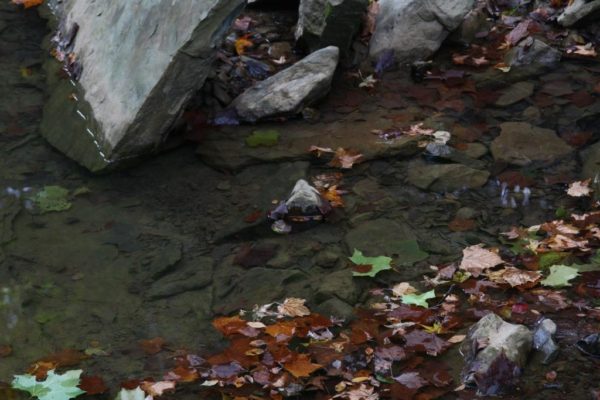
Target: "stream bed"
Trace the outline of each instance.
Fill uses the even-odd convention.
[[[345,74],[337,78],[316,119],[260,124],[260,129],[277,129],[283,136],[278,146],[249,150],[243,141],[257,126],[210,128],[199,146],[188,143],[123,171],[95,177],[53,149],[39,134],[38,127],[44,103],[45,72],[42,67],[45,55],[39,46],[48,31],[35,11],[19,10],[3,1],[0,6],[0,201],[0,344],[12,347],[10,356],[0,358],[0,382],[9,382],[36,360],[67,348],[94,354],[80,366],[115,387],[122,381],[147,376],[160,377],[171,368],[168,356],[180,348],[206,355],[225,343],[211,324],[213,318],[289,297],[305,298],[313,311],[350,319],[354,305],[368,302],[371,287],[387,287],[402,281],[421,281],[432,265],[459,260],[463,248],[477,243],[499,246],[498,233],[555,219],[564,210],[577,210],[578,202],[565,196],[566,185],[594,167],[589,161],[582,169],[582,161],[600,158],[600,150],[592,145],[600,136],[600,94],[592,90],[600,81],[599,64],[572,60],[550,73],[488,84],[498,76],[482,73],[455,86],[437,80],[415,83],[400,73],[387,73],[374,91],[361,89]],[[272,232],[266,214],[280,200],[285,199],[296,182],[333,170],[306,150],[311,145],[327,145],[326,135],[370,155],[367,160],[343,172],[344,208],[337,209],[327,221],[288,236]],[[505,121],[554,130],[569,148],[567,154],[554,152],[538,142],[542,160],[521,167],[495,161],[488,149]],[[597,365],[571,348],[551,367],[565,376],[559,389],[540,390],[539,378],[548,371],[534,361],[524,375],[529,399],[587,398],[591,385],[597,385]],[[369,148],[361,148],[360,136],[375,130],[390,131],[395,125],[421,123],[451,132],[458,158],[448,159],[410,147],[387,151],[379,140]],[[392,255],[397,268],[373,278],[352,278],[348,258],[355,247],[373,255]],[[48,185],[69,189],[69,209],[42,214],[31,200]],[[514,101],[498,104],[499,91],[518,82],[531,92]],[[165,351],[152,355],[145,354],[139,341],[164,337]],[[453,349],[446,358],[457,375],[463,365],[459,353]],[[479,184],[480,171],[486,171],[486,184]],[[176,398],[196,398],[193,393],[180,393]],[[412,244],[400,253],[395,250],[407,242]],[[447,165],[461,165],[447,171]]]

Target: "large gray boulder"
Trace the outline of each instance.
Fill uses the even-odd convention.
[[[334,73],[339,59],[339,49],[334,46],[329,46],[311,54],[292,66],[251,87],[235,99],[231,106],[236,112],[240,119],[252,122],[262,119],[285,115],[293,115],[301,112],[303,108],[317,101],[329,92]]]
[[[366,11],[369,1],[365,0],[300,0],[299,15],[295,35],[297,40],[307,46],[312,51],[331,45],[338,47],[343,57],[347,55],[351,46],[352,40],[360,27],[362,17]]]
[[[68,43],[72,32],[77,32],[68,50],[74,54],[76,61],[71,67],[80,78],[56,79],[55,71],[49,71],[51,90],[42,121],[42,132],[49,142],[64,153],[92,171],[100,171],[121,165],[126,161],[155,151],[162,143],[191,95],[201,87],[210,70],[216,49],[229,26],[244,4],[244,0],[205,0],[201,1],[133,0],[116,2],[64,0],[60,18],[60,38],[63,44]]]
[[[397,62],[405,63],[428,58],[436,52],[447,35],[458,27],[467,13],[473,8],[474,0],[380,0],[380,10],[376,23],[376,29],[370,42],[370,57],[377,60],[385,51],[393,50]]]
[[[574,150],[569,145],[556,135],[554,131],[549,129],[540,128],[524,122],[505,122],[500,125],[501,131],[500,135],[494,139],[490,147],[494,160],[520,166],[526,166],[532,163],[548,164],[558,160],[571,154]]]
[[[586,21],[599,18],[600,16],[600,0],[588,1],[590,0],[573,0],[565,9],[561,15],[557,19],[558,23],[565,27],[569,27],[581,21]]]

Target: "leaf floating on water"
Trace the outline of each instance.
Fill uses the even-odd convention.
[[[159,396],[163,395],[165,391],[170,391],[175,389],[176,383],[172,381],[167,381],[151,382],[145,381],[141,383],[141,387],[148,395],[153,396]]]
[[[15,4],[19,5],[23,5],[25,9],[38,6],[42,4],[43,4],[44,0],[12,0],[12,3]]]
[[[550,272],[549,276],[545,279],[541,281],[542,285],[546,286],[555,287],[559,287],[570,286],[569,281],[577,277],[579,274],[578,269],[564,265],[555,265],[550,267]]]
[[[409,305],[415,305],[426,308],[429,306],[426,300],[431,299],[436,297],[434,289],[433,290],[420,294],[414,294],[416,293],[402,295],[401,299],[402,303]]]
[[[303,304],[307,301],[305,299],[295,298],[286,298],[282,304],[278,306],[278,311],[281,315],[291,317],[300,317],[310,315],[310,310]]]
[[[392,260],[390,257],[382,256],[374,257],[370,257],[364,256],[362,252],[356,249],[354,249],[353,257],[348,258],[358,267],[353,270],[353,276],[366,276],[373,277],[382,271],[391,269],[392,268],[390,264]],[[367,266],[367,268],[359,268],[364,266]]]
[[[36,377],[28,374],[24,375],[15,375],[11,385],[15,389],[25,391],[36,397],[40,400],[68,400],[86,393],[78,387],[83,370],[70,370],[61,375],[56,374],[54,370],[49,370],[47,377],[44,381],[37,381]]]
[[[137,388],[130,390],[124,389],[124,388],[120,391],[115,399],[116,400],[144,400],[146,399],[146,395],[144,391],[140,388],[138,386]]]
[[[572,197],[579,197],[590,196],[592,190],[589,186],[591,181],[592,180],[588,179],[583,181],[576,181],[571,183],[567,191],[567,194]]]
[[[483,248],[483,244],[466,247],[463,251],[463,258],[459,267],[462,270],[469,272],[472,276],[477,277],[484,271],[505,262],[495,253],[489,250]]]
[[[156,338],[144,340],[140,341],[140,344],[144,353],[150,355],[159,353],[162,350],[166,343],[164,339],[160,337],[156,337]]]
[[[523,270],[513,267],[507,267],[499,271],[488,272],[488,277],[491,281],[502,284],[507,284],[513,287],[517,287],[521,289],[526,289],[535,286],[541,280],[542,276],[538,271],[531,271]]]
[[[103,380],[103,379],[97,376],[82,376],[80,381],[79,388],[86,392],[87,395],[92,395],[105,393],[108,389]]]

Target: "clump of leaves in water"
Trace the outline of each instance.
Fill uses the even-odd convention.
[[[42,213],[65,211],[71,208],[72,204],[68,199],[69,191],[63,187],[57,186],[45,186],[43,190],[37,193],[33,199],[36,205]]]

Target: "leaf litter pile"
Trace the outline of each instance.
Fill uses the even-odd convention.
[[[406,281],[390,287],[371,290],[371,298],[363,308],[356,309],[354,320],[345,321],[311,312],[304,299],[288,298],[281,303],[269,303],[234,315],[215,318],[213,325],[230,343],[219,353],[201,356],[181,350],[173,350],[170,369],[162,377],[125,381],[121,385],[117,400],[132,399],[149,400],[187,388],[201,391],[204,396],[227,399],[268,399],[299,398],[360,400],[395,399],[433,399],[451,395],[455,398],[468,399],[477,397],[477,387],[465,387],[440,357],[453,348],[463,345],[485,348],[486,343],[465,343],[465,329],[488,313],[494,313],[511,322],[534,326],[543,316],[557,321],[560,330],[570,330],[570,338],[565,334],[562,345],[574,344],[577,339],[596,333],[600,317],[600,209],[597,201],[589,212],[531,227],[515,227],[500,235],[505,244],[502,248],[489,248],[482,244],[466,247],[459,262],[430,267],[433,271],[414,287]],[[90,358],[109,355],[99,348],[84,351],[66,350],[38,360],[24,375],[16,375],[11,385],[13,389],[26,391],[42,400],[68,399],[84,395],[104,394],[109,390],[100,377],[82,375],[82,370],[55,371],[79,364]],[[382,271],[393,270],[392,259],[386,256],[368,257],[356,249],[348,264],[349,272],[358,277],[373,277]],[[480,378],[481,385],[513,385],[513,374],[501,374],[503,357],[488,375]],[[140,341],[142,350],[149,355],[170,351],[163,338]],[[550,370],[539,386],[560,380],[560,373]],[[586,181],[570,185],[567,194],[577,197],[581,191],[573,192],[572,187],[589,187]],[[540,389],[520,387],[521,396]],[[357,266],[369,267],[363,274]]]

